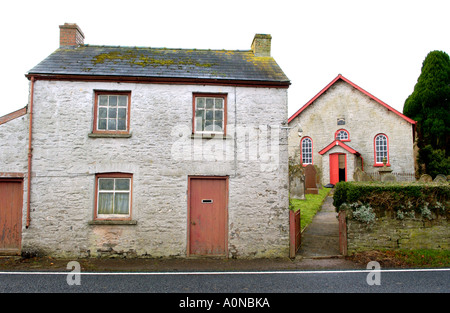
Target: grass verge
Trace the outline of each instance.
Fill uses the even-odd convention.
[[[306,226],[310,224],[312,220],[315,215],[319,210],[325,199],[330,192],[331,189],[327,188],[319,189],[319,194],[305,194],[306,200],[290,199],[291,205],[291,209],[294,211],[301,210],[300,216],[301,218],[301,229],[303,230]]]
[[[376,261],[380,263],[381,267],[391,267],[420,268],[435,268],[450,267],[450,250],[444,250],[416,249],[418,250],[379,250],[359,252],[347,257],[348,259],[358,263],[365,264],[371,261]]]

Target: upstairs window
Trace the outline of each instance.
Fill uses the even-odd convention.
[[[348,131],[343,129],[339,129],[335,134],[335,138],[336,140],[345,141],[350,141],[350,137]]]
[[[304,137],[301,141],[301,160],[303,165],[312,164],[313,164],[313,146],[312,139],[308,137]]]
[[[93,133],[119,134],[128,134],[130,129],[130,104],[131,92],[96,92],[95,99],[94,118],[94,122]]]
[[[194,134],[226,134],[226,113],[227,115],[226,106],[226,95],[218,94],[194,94],[193,131]]]
[[[389,162],[389,147],[388,138],[386,135],[382,134],[377,134],[379,135],[375,136],[374,143],[375,165],[376,166],[383,166],[383,161],[385,158],[386,162],[386,165],[390,165]]]

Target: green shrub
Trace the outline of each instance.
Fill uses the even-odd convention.
[[[373,210],[370,206],[371,205],[360,205],[362,206],[358,206],[353,210],[352,214],[354,219],[367,224],[371,224],[371,223],[375,222],[376,216]]]
[[[337,210],[355,210],[355,203],[360,207],[363,205],[371,207],[376,216],[384,216],[388,215],[400,219],[407,217],[412,217],[416,213],[426,219],[431,219],[435,216],[440,215],[450,218],[450,184],[422,183],[392,183],[368,182],[341,182],[336,185],[333,199],[333,203]]]

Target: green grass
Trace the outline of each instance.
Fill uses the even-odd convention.
[[[306,226],[310,224],[313,218],[320,208],[331,189],[327,188],[319,189],[319,194],[316,195],[312,194],[305,194],[306,200],[290,199],[291,203],[291,207],[294,211],[301,210],[301,229],[303,230]]]
[[[435,268],[450,267],[450,251],[448,250],[414,249],[410,250],[398,249],[400,250],[374,250],[358,252],[346,257],[348,259],[361,264],[366,264],[371,261],[378,261],[382,267],[389,268]]]
[[[437,250],[419,249],[417,250],[408,250],[386,251],[385,253],[392,256],[406,264],[412,267],[450,267],[450,251],[446,250]]]

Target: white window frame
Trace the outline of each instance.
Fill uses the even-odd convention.
[[[306,137],[301,140],[301,154],[302,160],[301,160],[303,165],[312,164],[313,164],[313,142],[311,138],[310,137]],[[308,142],[307,146],[306,144],[305,146],[305,142]]]
[[[342,129],[338,131],[336,135],[336,140],[345,141],[349,141],[349,135],[348,131]],[[342,138],[342,136],[343,134],[345,138]]]
[[[375,138],[375,163],[378,164],[383,164],[383,159],[385,156],[386,160],[386,163],[389,163],[389,156],[388,137],[384,134],[378,134]]]

